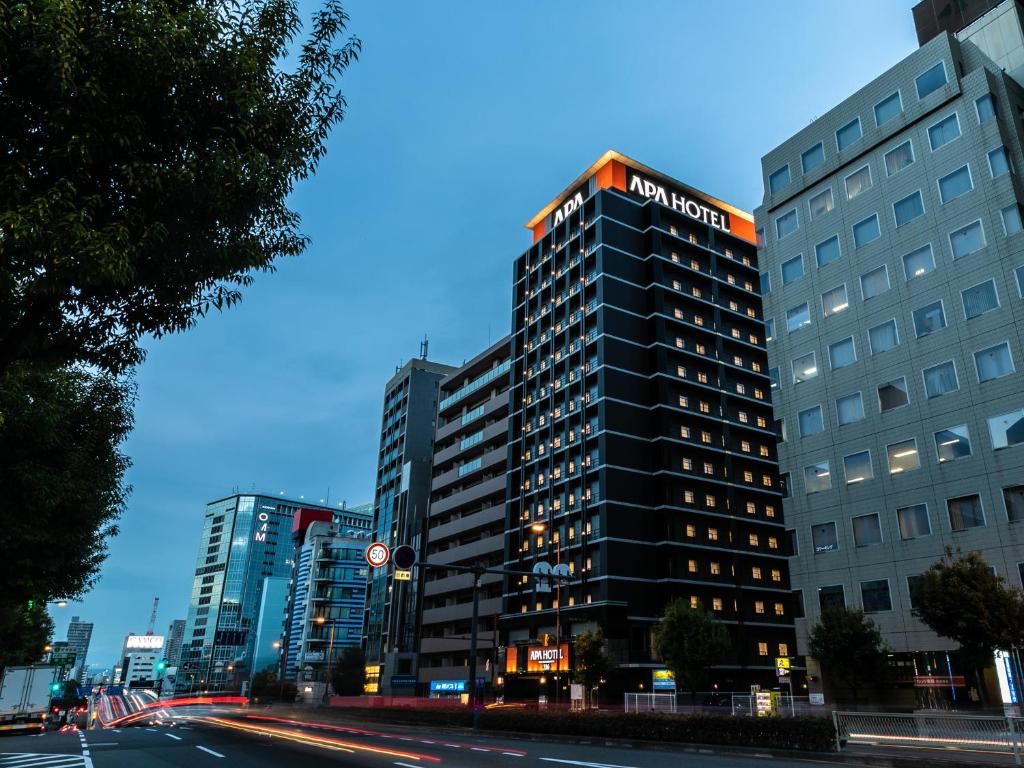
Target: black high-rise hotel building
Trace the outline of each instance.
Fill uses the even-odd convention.
[[[502,634],[508,649],[503,672],[509,692],[547,691],[557,674],[561,696],[572,664],[571,637],[591,628],[602,627],[621,682],[631,690],[650,687],[652,669],[661,668],[652,651],[652,631],[667,602],[676,596],[706,607],[731,629],[735,658],[712,673],[710,682],[726,690],[775,679],[775,657],[795,654],[782,513],[753,217],[615,152],[608,152],[530,222],[535,243],[515,261],[506,561],[509,568],[529,571],[538,562],[567,565],[573,578],[565,587],[542,593],[512,577],[506,584]]]

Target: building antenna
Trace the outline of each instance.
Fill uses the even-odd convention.
[[[153,606],[146,635],[148,636],[153,636],[154,632],[157,615],[157,611],[160,597],[154,597]]]
[[[423,340],[420,344],[420,353],[421,359],[426,360],[428,356],[429,340],[426,333]]]
[[[330,501],[330,486],[328,486],[326,496],[325,503],[329,505]]]

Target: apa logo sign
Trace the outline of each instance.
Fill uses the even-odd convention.
[[[576,192],[559,207],[554,212],[553,224],[556,225],[564,221],[565,217],[574,212],[583,205],[583,196],[582,192]]]
[[[692,218],[726,232],[730,231],[728,214],[685,195],[666,188],[659,184],[638,174],[634,173],[630,178],[628,186],[629,191],[642,197],[655,200],[663,205],[671,207]]]

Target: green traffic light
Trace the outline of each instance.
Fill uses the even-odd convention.
[[[61,686],[60,687],[60,683],[56,682],[51,685],[51,690],[55,692],[59,691]]]
[[[157,670],[159,671],[163,671],[167,666],[167,661],[165,660],[161,660],[157,665]]]

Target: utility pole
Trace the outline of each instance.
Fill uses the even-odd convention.
[[[480,577],[485,568],[479,563],[475,563],[473,574],[473,592],[472,615],[469,666],[469,700],[473,715],[473,730],[479,729],[479,709],[477,699],[477,655],[478,633],[479,597]]]

